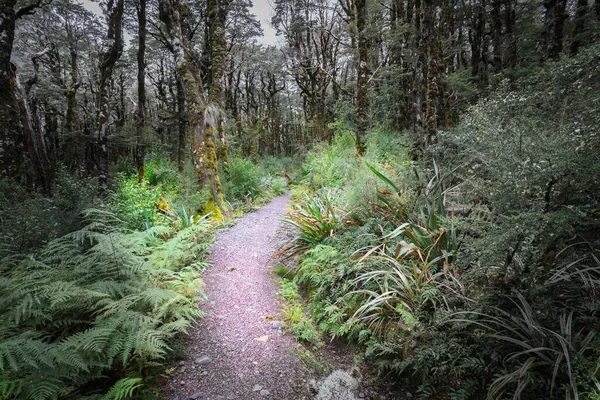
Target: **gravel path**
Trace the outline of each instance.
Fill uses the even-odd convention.
[[[302,399],[302,386],[305,367],[291,351],[297,346],[291,335],[282,335],[277,319],[281,309],[277,286],[271,271],[273,253],[277,249],[276,236],[290,196],[280,196],[257,211],[242,217],[234,227],[218,236],[212,248],[210,259],[212,265],[204,274],[205,289],[208,299],[200,306],[207,313],[192,333],[186,359],[182,361],[163,390],[163,398],[175,400],[206,399]]]

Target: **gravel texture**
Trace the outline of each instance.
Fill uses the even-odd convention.
[[[199,306],[207,313],[192,332],[186,357],[178,366],[163,389],[163,398],[175,400],[201,399],[301,399],[307,372],[302,363],[291,351],[297,346],[292,336],[282,334],[278,320],[281,308],[277,285],[272,274],[273,255],[277,248],[277,233],[281,225],[280,220],[285,214],[289,196],[280,196],[257,211],[241,218],[235,226],[218,236],[212,248],[210,259],[212,265],[204,274],[206,301]]]

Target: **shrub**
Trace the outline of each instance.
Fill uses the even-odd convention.
[[[280,291],[282,298],[288,303],[283,305],[284,317],[284,321],[289,330],[297,340],[312,344],[316,346],[322,346],[321,335],[317,329],[309,316],[305,314],[303,304],[300,302],[301,298],[298,285],[294,282],[284,278],[280,280],[281,291]]]
[[[264,175],[260,177],[260,186],[263,192],[269,193],[269,192],[276,196],[284,194],[286,191],[286,186],[287,186],[285,178],[270,176],[272,175]]]
[[[230,162],[228,173],[228,178],[225,182],[224,186],[224,190],[227,197],[239,200],[255,199],[260,194],[260,184],[258,170],[256,166],[249,160],[238,158],[233,158]]]
[[[0,258],[12,254],[21,254],[35,250],[49,241],[66,234],[81,227],[80,215],[83,210],[92,206],[101,207],[102,201],[99,197],[96,180],[77,178],[61,170],[58,175],[53,197],[35,192],[27,192],[15,182],[5,179],[0,182]]]
[[[311,302],[307,307],[323,331],[367,344],[367,357],[417,398],[488,399],[520,398],[524,400],[597,397],[599,373],[600,256],[598,251],[600,224],[600,180],[598,111],[600,104],[600,58],[597,44],[571,58],[547,63],[530,73],[498,84],[495,91],[470,109],[450,132],[438,132],[438,142],[418,165],[409,161],[400,141],[385,145],[386,132],[369,132],[366,163],[348,162],[352,144],[346,133],[339,133],[331,145],[322,145],[308,155],[300,191],[314,199],[332,188],[344,190],[344,198],[334,200],[352,210],[330,230],[327,207],[301,204],[293,216],[295,236],[293,244],[299,265],[295,277]]]
[[[112,201],[116,209],[131,229],[143,229],[154,224],[155,221],[159,216],[156,211],[156,205],[158,204],[161,193],[159,188],[150,186],[146,182],[138,183],[137,176],[127,176],[121,173],[117,178],[117,186],[116,190],[112,196]]]

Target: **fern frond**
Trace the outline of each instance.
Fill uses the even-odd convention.
[[[116,382],[106,394],[100,400],[122,400],[130,398],[133,396],[134,392],[142,386],[142,378],[123,378]]]

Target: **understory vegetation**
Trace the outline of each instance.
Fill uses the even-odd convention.
[[[368,359],[396,381],[400,395],[407,392],[420,399],[578,399],[597,399],[600,395],[600,235],[600,126],[597,113],[600,108],[600,48],[592,45],[577,57],[548,63],[515,80],[498,74],[496,90],[470,108],[453,129],[438,133],[438,143],[430,147],[424,161],[414,162],[400,135],[376,128],[367,135],[367,152],[363,158],[353,158],[353,136],[338,122],[334,141],[310,151],[302,168],[300,184],[294,188],[295,207],[287,224],[293,235],[285,251],[298,262],[285,285],[297,285],[305,297],[310,319],[325,337],[342,337],[363,347]]]
[[[124,169],[115,181],[115,186],[108,196],[100,196],[94,182],[65,175],[60,177],[54,196],[25,192],[5,179],[0,190],[0,221],[2,228],[0,251],[0,398],[52,399],[61,398],[94,399],[121,399],[144,395],[156,397],[152,384],[181,350],[182,339],[202,314],[197,304],[202,295],[202,272],[207,266],[206,255],[216,229],[236,215],[251,209],[253,201],[259,204],[285,191],[285,180],[275,175],[276,170],[283,170],[281,159],[271,159],[259,166],[236,159],[231,162],[230,180],[225,181],[230,218],[223,222],[215,221],[202,205],[209,200],[204,193],[195,191],[192,174],[178,174],[176,167],[166,157],[156,154],[147,160],[144,180],[141,184],[133,171]]]
[[[334,338],[351,344],[393,384],[400,398],[444,400],[519,399],[600,399],[600,0],[271,0],[24,0],[0,0],[0,400],[160,399],[159,377],[169,375],[185,350],[186,334],[203,314],[198,308],[208,250],[217,229],[292,188],[292,203],[285,224],[292,234],[281,253],[288,258],[277,269],[285,302],[283,328],[299,341],[297,356],[315,371],[328,372],[329,366],[311,352]],[[262,34],[268,18],[275,34]]]

